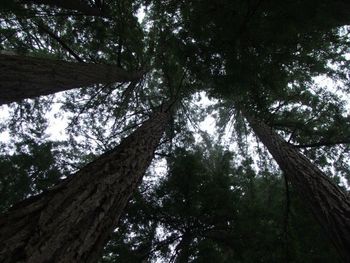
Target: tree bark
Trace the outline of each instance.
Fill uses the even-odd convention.
[[[102,64],[78,63],[32,57],[0,54],[0,105],[17,101],[27,98],[31,98],[54,93],[80,87],[90,86],[94,84],[105,84],[117,82],[123,82],[134,81],[140,79],[144,73],[143,71],[133,72],[127,72],[114,65]]]
[[[0,217],[0,262],[4,263],[17,262],[35,263],[54,262],[96,262],[110,234],[116,226],[120,216],[131,195],[141,181],[143,176],[153,157],[170,115],[169,111],[162,108],[157,112],[131,135],[122,141],[120,145],[110,152],[104,154],[96,160],[83,168],[74,175],[43,194],[25,200],[14,207],[6,214]]]
[[[88,5],[86,2],[79,0],[18,0],[19,3],[24,4],[25,4],[46,5],[52,7],[56,7],[65,9],[70,10],[77,11],[81,13],[86,15],[97,16],[103,16],[103,12],[98,8],[93,6]]]
[[[248,114],[243,112],[255,133],[267,148],[300,196],[305,202],[317,220],[325,230],[341,256],[345,262],[350,262],[350,197],[345,193],[320,170],[303,155],[265,124]]]

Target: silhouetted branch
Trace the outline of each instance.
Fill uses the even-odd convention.
[[[304,148],[319,147],[326,146],[330,147],[335,146],[341,144],[350,144],[350,138],[344,138],[346,139],[342,139],[331,141],[333,140],[328,141],[326,140],[322,140],[318,142],[306,144],[297,144],[299,145],[292,144],[294,147],[299,148]]]
[[[52,38],[56,41],[70,54],[79,62],[84,62],[83,59],[80,58],[79,55],[74,52],[60,37],[53,32],[46,26],[42,23],[35,23],[38,27],[40,29],[46,33]]]

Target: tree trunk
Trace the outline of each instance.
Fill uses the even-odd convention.
[[[4,263],[17,262],[35,263],[54,262],[96,262],[110,234],[116,226],[120,216],[131,195],[141,181],[143,176],[153,157],[155,151],[169,118],[169,112],[162,109],[156,113],[131,135],[122,141],[120,145],[113,150],[104,154],[96,160],[83,168],[74,175],[43,194],[29,198],[15,206],[6,214],[0,217],[0,262]]]
[[[267,148],[300,196],[304,201],[321,225],[326,231],[341,256],[345,262],[350,262],[350,201],[349,196],[345,193],[319,169],[293,147],[284,140],[269,127],[255,118],[243,112],[255,133]]]
[[[50,7],[56,7],[65,9],[70,10],[77,11],[81,13],[86,15],[97,16],[102,16],[103,12],[99,9],[96,7],[88,5],[86,2],[79,0],[17,0],[20,4],[25,4],[46,5]]]
[[[105,84],[117,82],[123,82],[134,81],[140,79],[144,73],[143,71],[133,72],[127,72],[114,65],[82,63],[78,63],[49,59],[12,55],[6,55],[0,54],[0,105],[17,101],[27,98],[31,98],[43,95],[46,95],[75,88],[90,86],[96,84]]]

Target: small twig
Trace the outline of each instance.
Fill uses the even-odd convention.
[[[170,236],[170,237],[163,240],[159,241],[155,244],[153,244],[153,249],[152,249],[143,256],[143,258],[148,258],[151,254],[165,246],[170,244],[183,237],[181,236],[183,235],[178,235],[180,236],[173,236],[175,237]]]
[[[193,127],[194,128],[198,131],[202,132],[201,133],[203,132],[196,123],[195,124],[191,117],[187,114],[187,111],[185,106],[182,101],[181,103],[180,101],[182,108],[183,106],[183,111],[186,117],[189,121]]]
[[[299,128],[295,127],[290,135],[289,139],[287,141],[289,144],[290,142],[293,138],[298,129]]]
[[[76,125],[79,118],[84,112],[88,107],[88,106],[101,92],[105,87],[109,85],[108,83],[107,85],[100,87],[90,98],[80,110],[77,116],[74,117],[72,121],[68,126],[68,128],[74,125]]]

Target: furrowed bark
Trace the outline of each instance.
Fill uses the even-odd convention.
[[[338,251],[344,262],[350,262],[350,197],[345,193],[320,170],[295,148],[289,144],[269,127],[265,124],[248,114],[243,112],[255,133],[267,148],[300,196],[305,202],[317,220],[326,231],[330,239],[333,243]]]
[[[155,150],[159,142],[169,118],[169,111],[161,110],[156,113],[132,134],[122,141],[120,145],[110,152],[104,154],[96,160],[86,166],[74,175],[50,190],[40,195],[27,199],[11,209],[8,213],[0,217],[0,263],[21,262],[31,263],[58,262],[96,262],[110,234],[117,225],[119,218],[131,195],[139,184],[154,155]]]
[[[42,95],[46,95],[75,88],[90,86],[96,84],[105,84],[117,82],[126,82],[139,80],[144,73],[143,71],[133,72],[127,72],[114,65],[102,64],[78,63],[49,59],[12,55],[8,55],[0,54],[0,105],[17,101],[27,98],[34,98]]]

